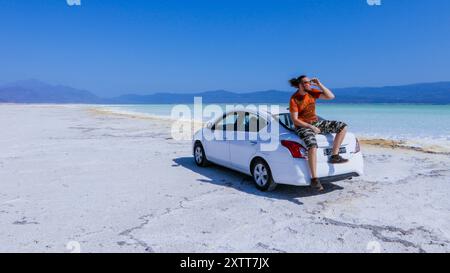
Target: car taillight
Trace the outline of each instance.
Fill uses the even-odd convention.
[[[360,144],[358,139],[356,138],[355,137],[356,141],[355,149],[354,153],[356,153],[360,152]]]
[[[305,148],[300,144],[296,142],[287,140],[283,140],[282,139],[281,144],[289,150],[293,158],[306,158],[307,156],[307,152]]]

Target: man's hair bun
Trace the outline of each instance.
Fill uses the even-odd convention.
[[[293,78],[289,80],[290,85],[295,88],[298,88],[300,82],[298,78]]]

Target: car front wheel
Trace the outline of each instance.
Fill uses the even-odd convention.
[[[277,185],[274,181],[272,176],[271,171],[268,165],[265,161],[261,159],[257,159],[252,166],[252,175],[256,186],[259,190],[264,191],[270,191],[274,190]]]

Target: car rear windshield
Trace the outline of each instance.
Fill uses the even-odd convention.
[[[274,115],[274,118],[279,121],[281,125],[290,130],[295,130],[295,126],[293,122],[289,113],[284,113],[280,114]]]
[[[282,113],[280,114],[274,115],[274,118],[279,121],[281,125],[290,130],[296,131],[295,130],[295,126],[291,118],[290,113]],[[319,116],[318,117],[319,120],[323,120],[323,118]]]

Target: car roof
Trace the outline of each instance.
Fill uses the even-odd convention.
[[[271,108],[267,110],[259,109],[256,106],[255,109],[243,107],[237,107],[235,108],[227,111],[226,114],[228,114],[232,112],[251,112],[251,113],[260,115],[266,117],[270,117],[276,115],[285,114],[289,114],[289,111],[286,109],[282,107],[280,107],[277,109],[273,109]]]

